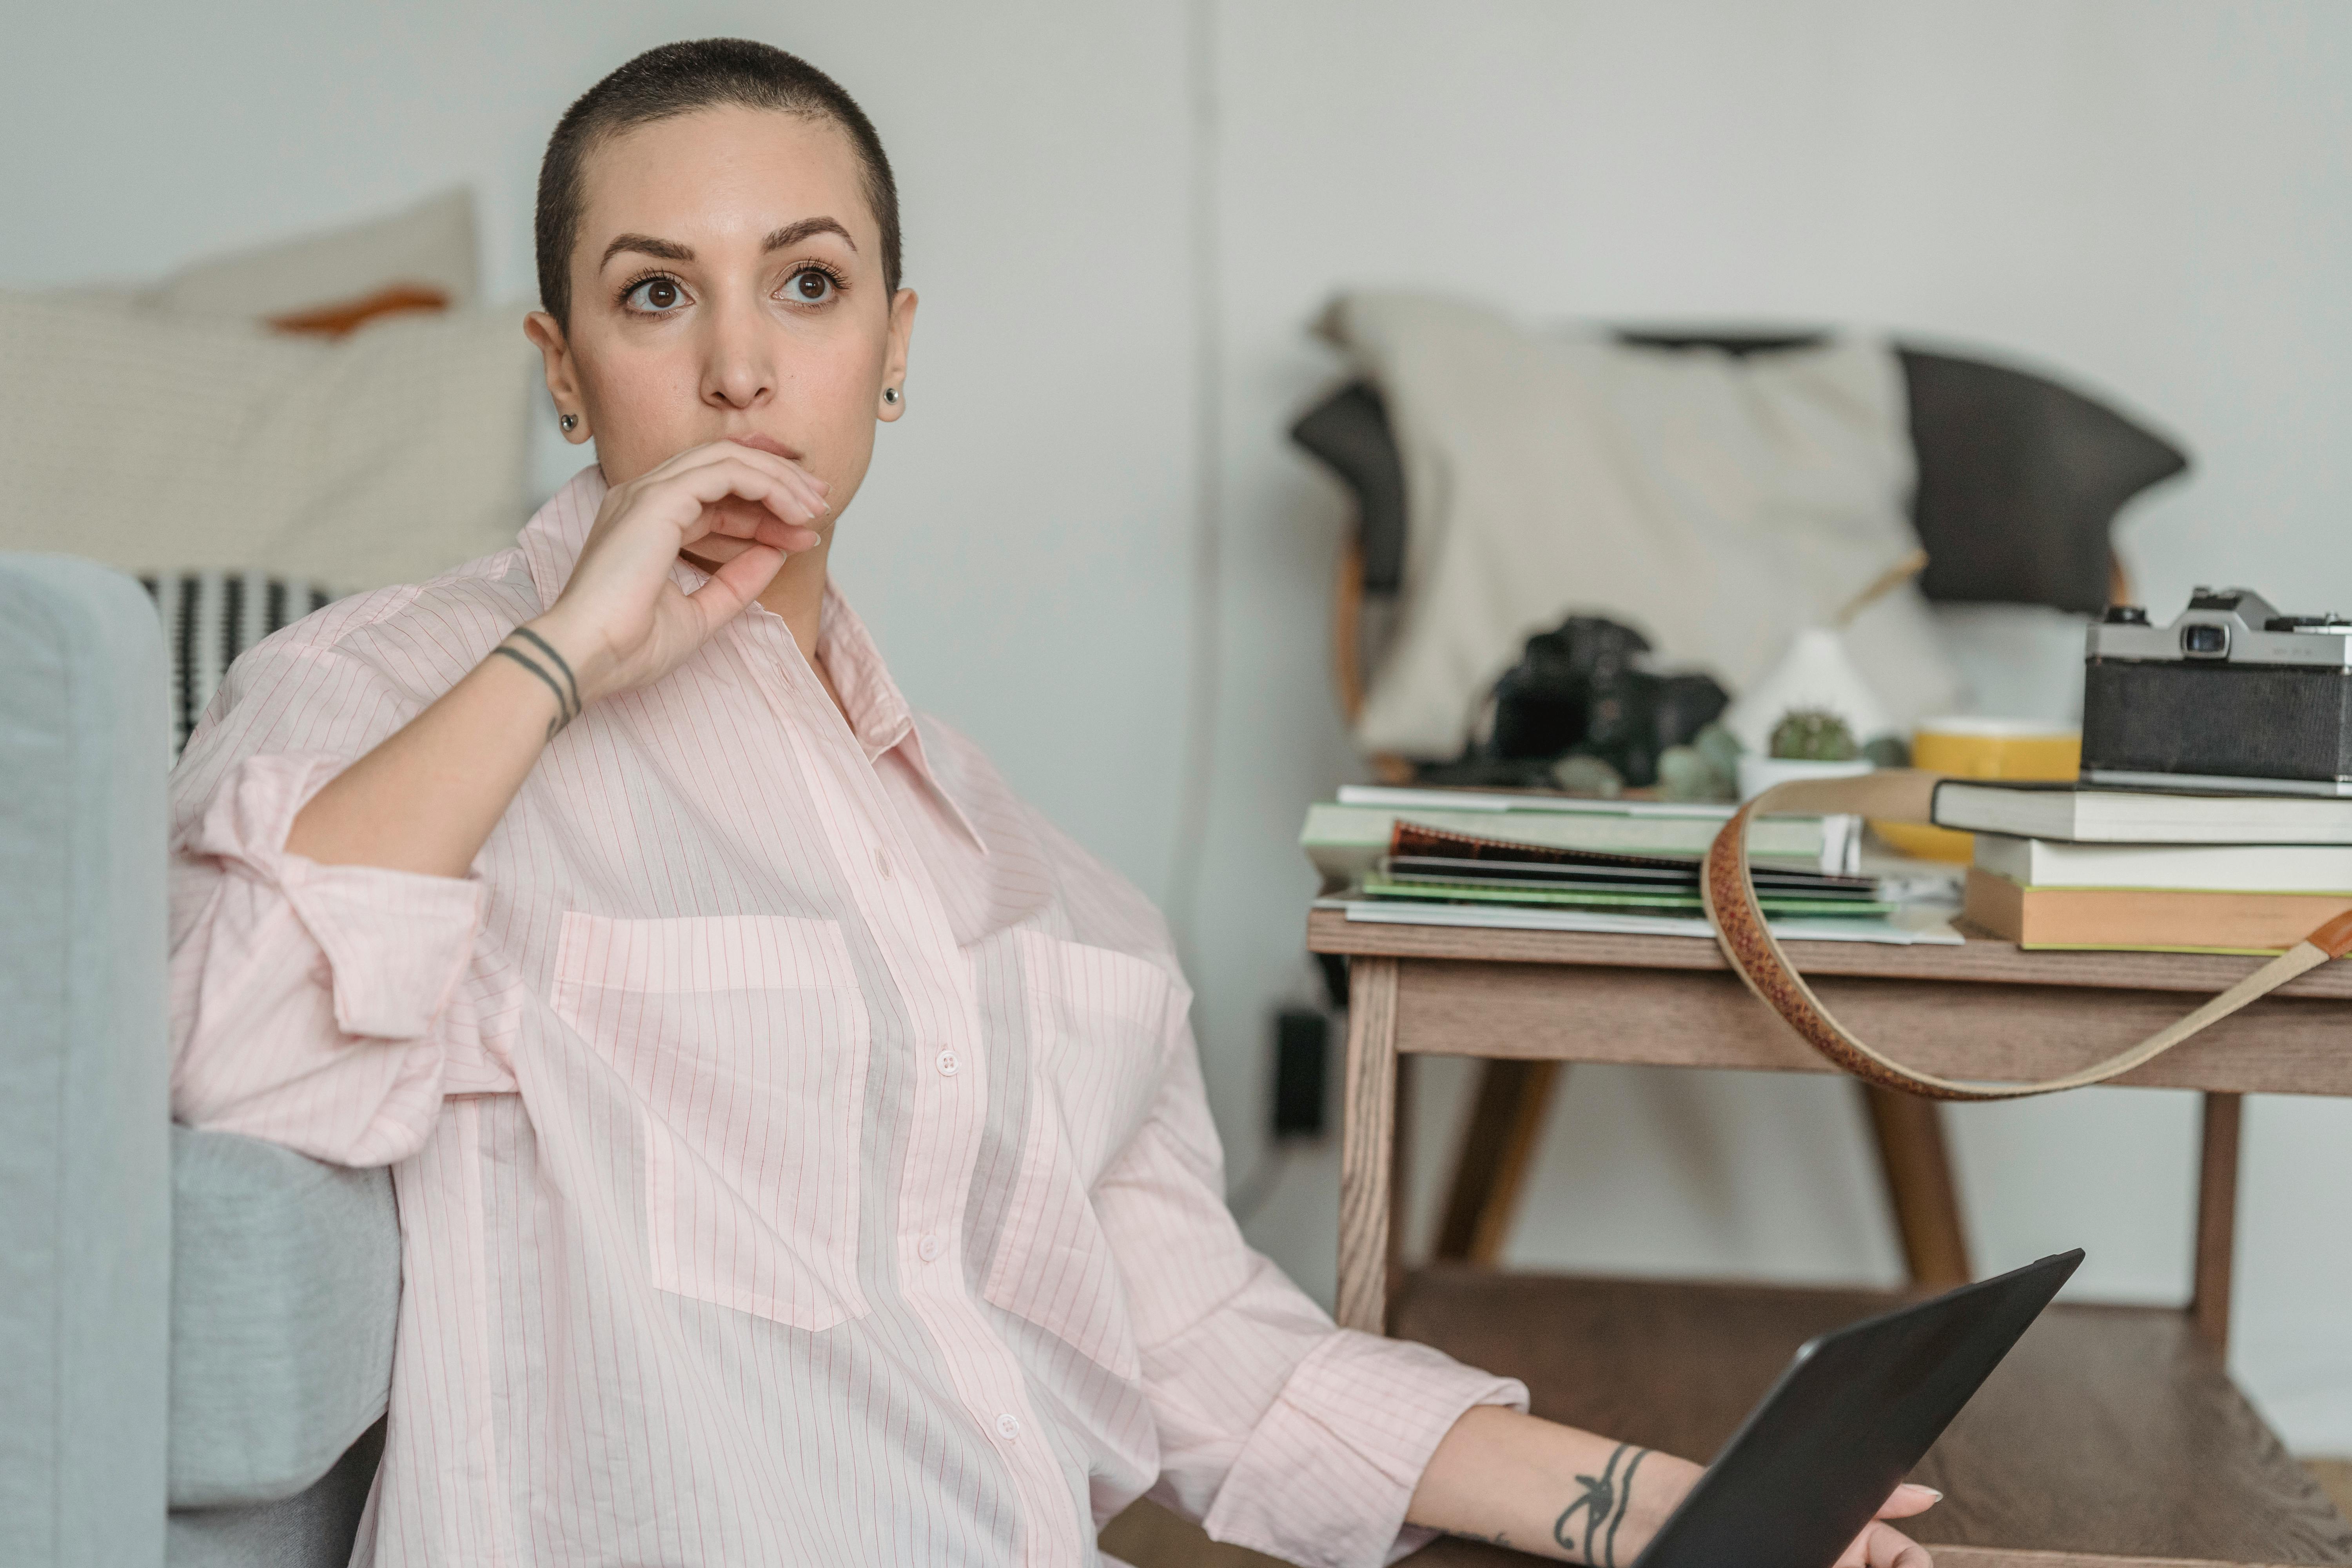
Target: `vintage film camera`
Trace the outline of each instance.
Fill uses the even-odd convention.
[[[2154,626],[2140,606],[2112,606],[2088,632],[2082,752],[2083,781],[2090,784],[2352,796],[2352,621],[2337,616],[2285,616],[2250,589],[2198,589],[2186,610],[2168,626]]]

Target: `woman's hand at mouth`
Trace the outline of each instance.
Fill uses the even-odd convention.
[[[608,491],[568,582],[553,607],[531,625],[570,660],[583,702],[653,681],[670,671],[768,587],[789,554],[815,547],[823,538],[813,525],[825,515],[827,486],[791,458],[723,439],[682,452],[646,473]],[[723,541],[740,543],[691,595],[679,590],[668,574],[683,551]]]
[[[652,681],[674,668],[768,586],[789,553],[821,544],[827,487],[794,461],[729,440],[690,449],[607,494],[568,582],[553,607],[499,643],[468,673],[406,724],[338,774],[300,810],[288,833],[288,850],[326,865],[356,864],[447,877],[464,876],[547,744],[593,699]],[[682,549],[723,538],[737,552],[690,595],[669,578]]]

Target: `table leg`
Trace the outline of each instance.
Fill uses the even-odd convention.
[[[1394,1150],[1398,959],[1359,956],[1350,963],[1349,1034],[1342,1126],[1339,1226],[1336,1316],[1340,1326],[1377,1334],[1385,1332],[1391,1227],[1391,1187]]]
[[[1526,1179],[1533,1167],[1556,1084],[1567,1065],[1558,1061],[1491,1059],[1480,1063],[1477,1099],[1457,1155],[1434,1258],[1489,1266],[1500,1263]]]
[[[1911,1282],[1939,1290],[1969,1282],[1973,1277],[1958,1197],[1937,1102],[1871,1084],[1859,1084],[1870,1119]]]
[[[1392,1152],[1390,1171],[1390,1226],[1388,1242],[1387,1294],[1390,1302],[1397,1300],[1404,1281],[1406,1245],[1410,1237],[1415,1151],[1415,1058],[1399,1050],[1394,1057],[1395,1081],[1392,1122]]]
[[[2226,1358],[2231,1310],[2242,1095],[2208,1091],[2202,1097],[2202,1130],[2193,1283],[2189,1315],[2200,1335]]]

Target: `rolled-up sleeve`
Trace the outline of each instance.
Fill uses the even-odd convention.
[[[322,656],[272,658],[262,649],[258,670],[241,669],[174,779],[172,988],[174,1117],[186,1123],[268,1140],[329,1162],[359,1166],[395,1163],[423,1145],[447,1092],[502,1092],[513,1087],[497,1036],[511,982],[494,955],[479,951],[484,894],[478,880],[314,862],[285,848],[296,816],[352,761],[406,721],[421,705],[383,689],[379,702],[353,704],[352,696],[376,682]],[[257,676],[268,699],[250,716],[235,705],[254,691]],[[277,749],[287,740],[332,741],[333,750]],[[305,703],[306,686],[332,695],[332,704]]]
[[[1340,1329],[1270,1261],[1248,1247],[1223,1199],[1222,1158],[1189,1031],[1182,1026],[1150,1116],[1096,1189],[1097,1209],[1126,1279],[1162,1460],[1154,1499],[1202,1524],[1211,1537],[1318,1568],[1357,1568],[1392,1561],[1428,1542],[1431,1532],[1405,1526],[1407,1503],[1438,1443],[1464,1411],[1485,1403],[1528,1408],[1524,1384],[1474,1370],[1428,1347]]]

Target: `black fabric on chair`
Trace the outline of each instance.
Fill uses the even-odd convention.
[[[1395,593],[1402,585],[1405,529],[1405,491],[1400,457],[1379,391],[1368,382],[1359,381],[1344,386],[1299,419],[1290,430],[1293,439],[1332,468],[1351,489],[1359,504],[1364,589],[1373,593]]]
[[[1902,347],[1918,476],[1913,520],[1930,561],[1919,582],[1924,595],[1939,602],[2019,602],[2095,614],[2108,603],[2111,579],[2111,524],[2122,507],[2142,490],[2187,468],[2188,455],[2116,411],[2062,384],[2006,366]]]
[[[2106,603],[2110,580],[2110,526],[2120,509],[2142,490],[2187,468],[2189,457],[2162,438],[2100,403],[2041,376],[1993,363],[1897,345],[1906,376],[1918,481],[1912,501],[1912,519],[1931,561],[1919,584],[1930,601],[2041,604],[2070,611],[2097,611]],[[1392,593],[1401,585],[1406,528],[1403,479],[1397,448],[1377,389],[1360,380],[1344,386],[1307,413],[1292,428],[1293,439],[1331,468],[1358,499],[1366,592]],[[1821,333],[1686,333],[1643,330],[1620,332],[1622,342],[1664,349],[1708,348],[1741,356],[1801,347],[1819,342]]]
[[[1627,328],[1617,329],[1613,335],[1622,343],[1631,346],[1674,350],[1705,349],[1719,352],[1735,358],[1819,345],[1830,335],[1823,331],[1736,332],[1697,332],[1662,329]]]

